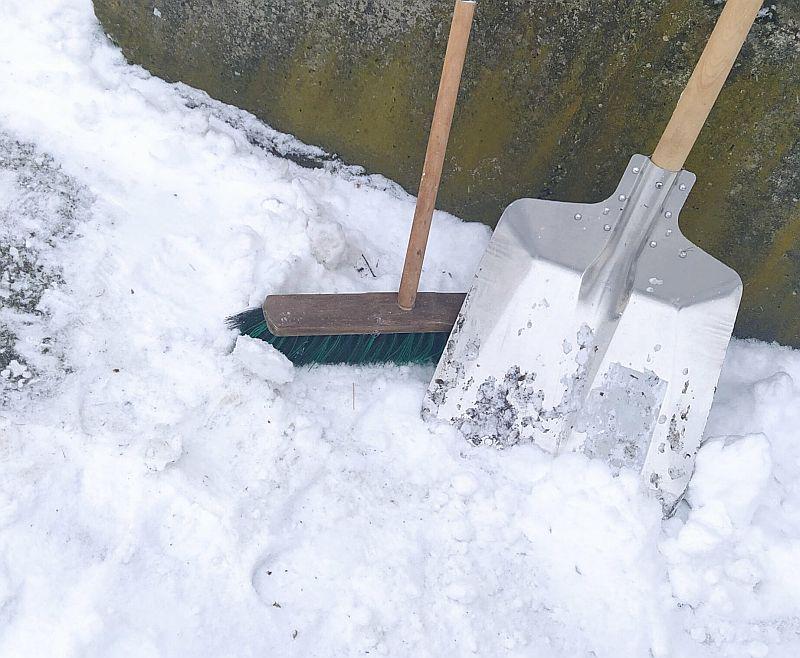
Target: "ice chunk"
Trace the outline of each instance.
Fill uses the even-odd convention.
[[[294,371],[292,363],[282,354],[266,342],[246,336],[239,336],[232,354],[233,358],[245,368],[250,373],[275,384],[284,384],[292,381],[294,377]]]
[[[764,488],[771,476],[772,464],[769,442],[763,434],[753,434],[708,442],[698,452],[695,472],[688,491],[688,499],[693,508],[712,506],[724,507],[724,511],[733,523],[740,526],[748,524],[761,501]]]

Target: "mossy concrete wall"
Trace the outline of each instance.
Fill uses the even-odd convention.
[[[722,6],[719,2],[693,0],[481,0],[478,8],[438,206],[466,218],[494,224],[506,203],[521,196],[595,201],[612,191],[632,153],[651,153]],[[400,182],[415,193],[452,9],[448,0],[94,0],[99,19],[130,60],[169,80],[180,80],[252,112],[274,126]],[[776,0],[758,21],[687,165],[700,178],[681,220],[687,237],[739,271],[746,285],[736,333],[800,346],[800,0]]]

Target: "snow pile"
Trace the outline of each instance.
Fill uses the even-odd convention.
[[[345,656],[796,656],[800,650],[800,441],[800,353],[773,345],[733,343],[686,506],[668,522],[628,472],[614,478],[605,465],[576,454],[551,458],[530,445],[499,451],[469,446],[445,425],[424,423],[418,413],[431,369],[404,367],[294,369],[267,345],[226,332],[223,317],[260,300],[266,291],[389,290],[397,285],[414,200],[388,181],[360,174],[183,85],[169,85],[128,64],[101,33],[88,0],[6,0],[0,12],[0,303],[0,388],[0,656]],[[488,237],[487,229],[438,214],[422,285],[427,289],[464,290]],[[301,167],[283,156],[322,164],[315,169]]]

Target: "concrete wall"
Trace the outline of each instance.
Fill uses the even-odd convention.
[[[631,153],[651,153],[722,6],[716,1],[688,0],[480,0],[438,206],[466,218],[494,224],[506,203],[521,196],[594,201],[612,191]],[[180,80],[253,112],[275,127],[396,180],[412,192],[416,190],[452,7],[447,0],[95,0],[96,15],[130,60],[169,80]],[[800,0],[777,0],[752,31],[741,57],[687,165],[700,178],[681,220],[686,236],[737,270],[745,281],[745,294],[736,333],[800,346]]]

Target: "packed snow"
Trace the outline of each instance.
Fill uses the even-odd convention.
[[[432,367],[293,367],[270,346],[225,330],[223,317],[260,301],[265,292],[389,290],[397,285],[414,201],[392,182],[348,166],[186,86],[168,84],[127,62],[100,29],[88,0],[4,0],[0,8],[0,572],[0,656],[11,658],[71,657],[456,656],[627,657],[798,656],[800,646],[800,351],[739,339],[731,345],[687,500],[668,521],[630,472],[614,477],[605,464],[573,453],[552,457],[527,444],[501,451],[468,445],[450,426],[420,419],[421,401]],[[486,228],[437,213],[422,285],[428,290],[464,290],[490,234]]]

